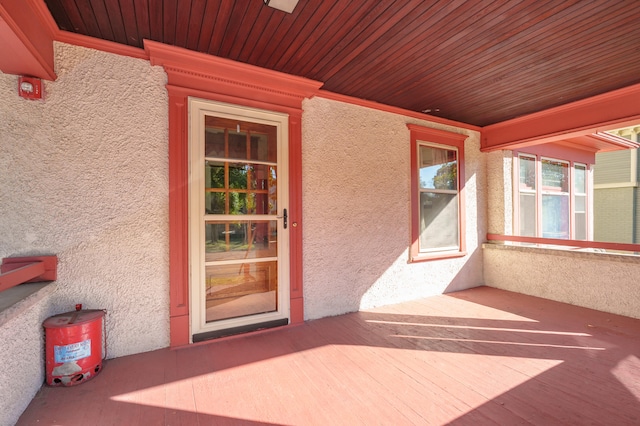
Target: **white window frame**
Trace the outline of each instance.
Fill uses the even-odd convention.
[[[590,221],[592,213],[590,173],[591,169],[590,165],[583,162],[570,160],[546,155],[535,154],[524,151],[516,151],[513,157],[515,163],[513,169],[514,206],[513,229],[514,235],[522,236],[520,218],[522,214],[520,202],[521,193],[535,194],[535,238],[549,238],[543,236],[543,223],[542,200],[543,195],[567,195],[569,199],[569,234],[568,239],[576,240],[576,196],[584,196],[586,229],[585,230],[586,240],[592,240],[592,227]],[[569,171],[569,181],[567,185],[568,192],[542,186],[542,164],[544,160],[568,164]],[[535,186],[533,190],[521,188],[520,179],[521,158],[535,159]],[[575,190],[575,174],[576,166],[585,168],[585,192],[577,194]]]

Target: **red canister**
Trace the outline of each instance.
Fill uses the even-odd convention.
[[[45,320],[43,324],[45,329],[46,383],[51,386],[71,386],[79,384],[92,378],[99,373],[102,368],[103,350],[103,319],[105,314],[104,310],[79,310],[53,316]]]

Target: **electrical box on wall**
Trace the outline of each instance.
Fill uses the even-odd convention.
[[[20,76],[18,83],[18,91],[20,96],[27,99],[42,99],[42,83],[41,79],[32,77],[28,77]]]

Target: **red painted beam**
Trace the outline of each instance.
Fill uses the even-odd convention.
[[[522,117],[483,127],[481,133],[481,151],[488,152],[503,149],[515,149],[538,144],[559,141],[574,137],[622,127],[640,122],[640,84],[631,86]]]
[[[55,80],[53,45],[54,35],[51,26],[51,17],[43,14],[42,7],[33,0],[0,0],[0,70],[4,73],[8,74],[32,76],[48,80]]]
[[[35,257],[26,257],[4,258],[0,267],[0,292],[20,284],[28,282],[32,282],[53,281],[57,279],[57,256],[39,256]]]

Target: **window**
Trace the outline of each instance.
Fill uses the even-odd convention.
[[[583,164],[575,164],[574,169],[574,239],[579,240],[587,240],[588,231],[587,220],[587,167]]]
[[[407,125],[411,131],[412,155],[412,195],[412,222],[411,261],[429,260],[464,255],[464,202],[464,141],[467,136],[413,125]]]
[[[517,154],[518,193],[516,210],[518,219],[516,228],[521,236],[538,237],[556,239],[571,239],[584,240],[588,239],[587,165],[564,160],[523,153]]]

